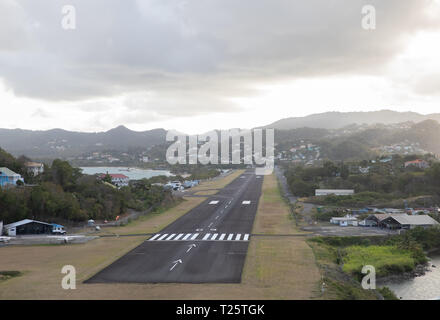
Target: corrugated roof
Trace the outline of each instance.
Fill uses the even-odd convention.
[[[14,223],[9,224],[4,226],[4,228],[8,228],[7,229],[19,226],[30,223],[34,222],[47,225],[51,225],[51,224],[34,220],[29,219],[25,219]]]
[[[2,173],[7,176],[20,175],[5,167],[0,167],[0,173]]]
[[[439,224],[438,222],[428,215],[416,215],[412,216],[408,215],[393,215],[392,218],[399,223],[403,225],[435,225]]]

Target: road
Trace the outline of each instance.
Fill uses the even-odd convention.
[[[85,282],[90,283],[121,282],[144,283],[241,283],[241,275],[247,252],[253,224],[257,209],[263,180],[263,176],[256,176],[253,169],[245,172],[216,194],[208,197],[205,201],[122,257]]]

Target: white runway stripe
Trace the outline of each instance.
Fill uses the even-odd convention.
[[[178,235],[176,235],[178,236],[174,238],[175,241],[180,239],[184,234],[182,233]]]
[[[187,240],[192,234],[190,233],[188,234],[186,234],[184,238],[183,239],[183,240]]]
[[[168,236],[168,234],[165,234],[163,235],[158,239],[159,241],[164,239],[164,238]]]
[[[170,240],[177,234],[172,234],[167,238],[166,239],[166,240]]]
[[[197,233],[194,234],[190,233],[185,234],[183,233],[178,234],[175,233],[171,234],[156,234],[147,241],[191,241],[195,240],[200,241],[249,241],[250,234],[239,234],[229,233],[231,234],[223,233],[204,233],[202,238],[198,239],[196,238],[201,234]]]
[[[153,241],[154,240],[161,235],[159,234],[154,235],[151,239],[150,237],[149,241]]]

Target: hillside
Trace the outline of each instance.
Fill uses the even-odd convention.
[[[330,112],[315,114],[303,117],[293,117],[279,120],[264,127],[282,130],[287,130],[305,127],[327,129],[337,129],[354,124],[364,124],[368,125],[377,124],[391,124],[407,122],[413,122],[417,123],[429,119],[440,121],[440,114],[423,115],[415,112],[399,112],[388,110],[380,110],[382,111],[364,112]]]
[[[60,129],[56,129],[45,131],[37,131],[17,129],[0,129],[0,146],[15,156],[25,154],[30,157],[44,157],[48,158],[65,157],[76,155],[86,152],[106,150],[110,149],[125,150],[131,147],[138,147],[147,148],[157,144],[164,143],[166,134],[165,129],[157,129],[141,132],[133,131],[123,126],[120,126],[105,132],[89,133],[68,131]]]

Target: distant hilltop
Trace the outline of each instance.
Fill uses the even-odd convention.
[[[54,158],[59,157],[64,158],[92,152],[100,152],[108,150],[125,151],[132,148],[147,149],[154,146],[166,145],[166,130],[161,128],[147,131],[134,131],[122,126],[107,131],[94,133],[70,131],[59,129],[40,131],[17,129],[0,129],[0,147],[16,156],[23,155],[38,158]],[[341,129],[346,135],[349,130],[358,129],[362,125],[371,126],[376,124],[380,125],[403,124],[408,128],[412,128],[416,124],[421,124],[424,129],[430,129],[426,132],[415,126],[414,133],[408,132],[406,134],[418,141],[425,143],[429,142],[429,149],[440,153],[440,148],[437,141],[440,131],[439,121],[440,114],[423,115],[415,112],[400,112],[387,110],[368,112],[330,112],[315,114],[303,117],[297,117],[282,119],[264,127],[265,128],[273,128],[277,130],[276,139],[278,143],[297,137],[318,139],[328,134],[328,130]],[[385,134],[378,128],[369,128],[376,132],[375,136]],[[396,137],[389,141],[402,137],[402,133],[398,133]],[[428,119],[434,123],[426,122]]]
[[[294,117],[282,119],[264,127],[282,130],[287,130],[307,127],[311,128],[332,129],[337,129],[354,124],[364,124],[368,125],[379,124],[393,124],[407,122],[412,122],[417,123],[429,119],[439,121],[440,119],[440,114],[434,114],[424,115],[414,112],[400,112],[389,110],[380,110],[382,111],[360,112],[329,112],[314,114],[302,117]]]

